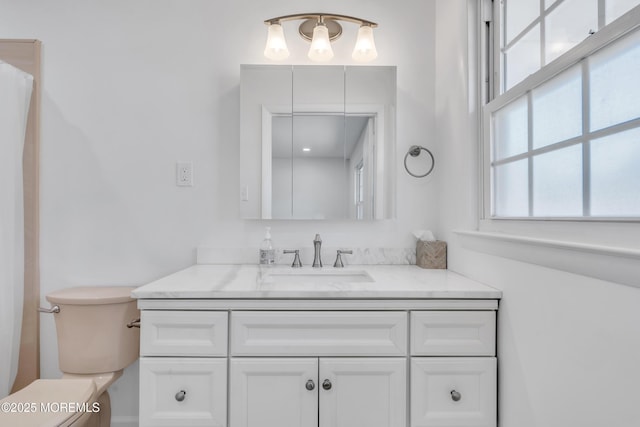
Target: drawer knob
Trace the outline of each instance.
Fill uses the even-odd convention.
[[[186,391],[182,390],[180,390],[180,391],[176,393],[175,398],[178,402],[180,402],[184,401],[186,395]]]
[[[456,402],[460,400],[461,398],[461,393],[455,390],[452,390],[451,392],[451,396],[452,400]]]
[[[332,388],[332,384],[330,380],[329,379],[325,379],[322,384],[323,389],[326,390],[330,390]]]
[[[315,384],[313,380],[309,379],[306,383],[306,389],[310,391],[314,390],[315,388]]]

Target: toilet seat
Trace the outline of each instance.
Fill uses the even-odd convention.
[[[23,389],[0,400],[3,409],[0,413],[0,425],[20,427],[51,427],[70,426],[81,418],[87,418],[93,409],[92,404],[96,396],[96,383],[91,379],[41,379],[35,381]]]

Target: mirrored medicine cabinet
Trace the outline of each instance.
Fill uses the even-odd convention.
[[[389,66],[305,66],[241,65],[240,168],[240,210],[242,219],[255,219],[374,220],[394,218],[395,214],[395,178],[396,68]]]

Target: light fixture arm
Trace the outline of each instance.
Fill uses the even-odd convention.
[[[284,21],[315,19],[321,23],[324,19],[335,20],[339,20],[372,27],[375,28],[379,25],[374,22],[350,16],[334,14],[316,13],[304,13],[302,14],[298,14],[286,15],[265,20],[264,23],[267,25],[278,24]]]

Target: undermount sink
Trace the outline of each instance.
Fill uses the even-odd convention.
[[[330,267],[322,269],[305,268],[301,269],[277,269],[270,271],[263,271],[261,277],[262,284],[303,284],[307,283],[322,284],[359,283],[374,282],[373,278],[364,270],[346,270],[330,269]]]

